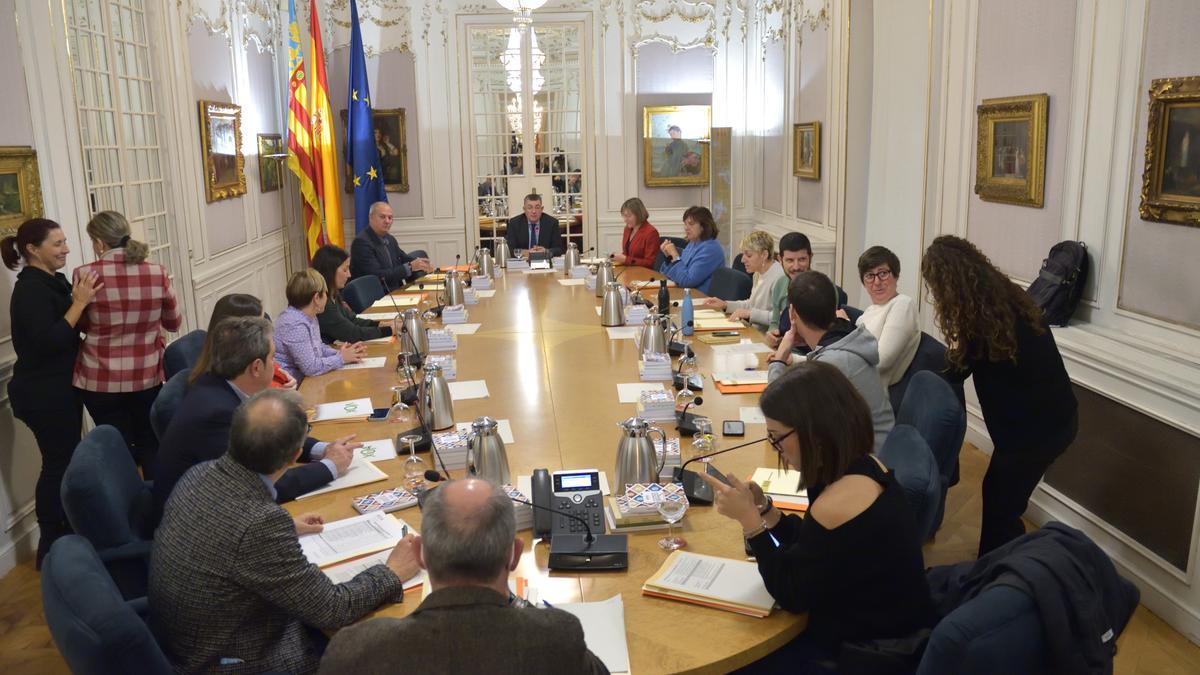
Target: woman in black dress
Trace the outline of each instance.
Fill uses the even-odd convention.
[[[984,554],[1026,533],[1021,519],[1030,496],[1048,467],[1073,442],[1077,429],[1077,403],[1061,356],[1041,311],[1024,290],[1012,282],[970,241],[946,234],[935,239],[922,258],[922,274],[935,302],[937,323],[948,344],[947,359],[954,375],[962,380],[972,375],[980,406],[994,449],[982,486],[982,520],[979,556]]]
[[[80,338],[75,326],[100,287],[93,273],[84,274],[74,288],[58,270],[65,266],[69,250],[64,233],[56,222],[41,218],[28,220],[21,225],[16,234],[0,240],[0,252],[5,266],[15,271],[24,260],[12,293],[10,308],[13,346],[17,357],[8,391],[14,414],[32,430],[42,455],[42,466],[35,490],[35,510],[40,532],[37,554],[37,567],[55,539],[71,532],[60,498],[61,481],[82,432],[82,406],[78,393],[72,386],[72,377]]]

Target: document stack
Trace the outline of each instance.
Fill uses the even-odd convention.
[[[574,266],[570,271],[570,278],[581,278],[586,279],[590,273],[589,267],[581,265],[579,266]]]
[[[472,288],[480,290],[486,290],[494,288],[493,278],[485,275],[486,276],[472,276]]]
[[[642,591],[644,595],[682,601],[760,618],[769,616],[775,603],[765,586],[756,564],[742,560],[728,559],[677,550],[670,554],[656,573],[644,583]]]
[[[666,390],[648,390],[641,393],[636,409],[638,416],[648,421],[667,422],[675,420],[675,402],[672,393]]]
[[[589,271],[588,275],[584,277],[585,279],[585,287],[594,291],[596,286],[597,280],[597,276]]]
[[[507,269],[511,271],[518,271],[531,269],[528,261],[522,258],[514,258],[507,261]]]
[[[426,357],[425,362],[426,366],[435,364],[441,367],[443,377],[447,382],[456,380],[456,360],[454,356],[449,354],[431,354]]]
[[[559,256],[552,259],[552,265],[555,270],[559,270],[561,271],[565,270],[565,256]]]
[[[639,373],[641,381],[669,381],[673,379],[673,374],[670,355],[663,353],[645,353],[639,363]]]
[[[533,509],[530,505],[515,501],[513,503],[516,519],[516,528],[518,531],[533,528]],[[509,484],[503,484],[502,489],[510,499],[521,500],[527,502],[531,501],[529,496],[525,495],[513,485]]]
[[[463,304],[457,305],[449,305],[444,307],[441,318],[443,325],[467,323],[468,313]]]
[[[475,290],[474,286],[463,289],[463,301],[465,305],[471,305],[478,304],[478,297],[476,293],[476,289]]]
[[[663,468],[659,476],[659,480],[669,482],[673,480],[674,473],[674,469],[681,466],[680,438],[669,438],[666,443],[666,453],[664,458],[663,443],[659,440],[654,441],[656,457]]]
[[[434,352],[438,352],[453,351],[457,349],[457,339],[455,335],[447,329],[437,329],[431,328],[427,330],[429,351]]]
[[[644,304],[631,304],[624,307],[624,316],[626,325],[640,326],[643,325],[645,317],[649,314],[649,310]]]
[[[468,451],[467,440],[468,434],[455,431],[432,433],[432,441],[436,452],[441,461],[436,463],[440,471],[443,464],[447,470],[460,470],[466,468]]]

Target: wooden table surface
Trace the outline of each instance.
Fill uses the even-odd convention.
[[[615,383],[638,382],[637,353],[633,339],[610,340],[595,310],[600,301],[588,287],[560,285],[563,274],[509,272],[495,281],[496,296],[468,306],[469,322],[483,324],[475,334],[458,336],[456,380],[486,380],[489,398],[454,401],[454,419],[465,423],[483,415],[510,420],[515,442],[506,446],[512,475],[529,475],[535,469],[602,469],[612,480],[620,432],[617,423],[635,414],[633,404],[619,404]],[[805,624],[804,617],[777,610],[763,619],[641,595],[641,586],[660,566],[668,554],[656,545],[665,530],[629,533],[629,569],[617,572],[566,573],[547,570],[548,543],[530,544],[530,531],[525,531],[526,552],[516,573],[527,578],[547,602],[598,601],[622,594],[632,672],[641,673],[692,672],[727,672],[764,656],[799,634]],[[305,380],[300,390],[308,405],[369,395],[377,408],[390,403],[390,387],[401,383],[394,369],[399,348],[394,344],[371,344],[370,356],[388,356],[386,368],[334,372]],[[692,506],[677,529],[688,540],[688,551],[744,560],[740,526],[706,506]],[[355,516],[350,498],[402,484],[401,449],[401,459],[377,462],[390,479],[288,503],[290,513],[319,512],[327,521]],[[757,394],[722,395],[708,379],[711,346],[691,340],[705,378],[704,403],[693,411],[711,417],[718,432],[722,420],[739,419],[739,407],[757,405]],[[747,477],[758,466],[776,466],[776,455],[765,442],[723,456],[713,462],[723,471]],[[312,436],[326,441],[353,432],[361,442],[393,437],[398,430],[383,422],[314,424]],[[405,616],[419,604],[419,592],[414,591],[400,604],[385,606],[371,616]],[[764,424],[746,424],[746,438],[719,438],[719,448],[765,436]],[[629,267],[619,279],[630,284],[651,278],[652,271]],[[415,507],[394,513],[419,529],[421,513]],[[692,455],[691,438],[680,442],[684,459]],[[671,423],[654,423],[672,437],[679,437]],[[747,328],[742,335],[758,340],[757,332]],[[432,468],[432,457],[422,454]]]

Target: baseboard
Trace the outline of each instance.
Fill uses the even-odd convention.
[[[14,569],[20,563],[32,560],[36,553],[36,544],[39,532],[36,521],[31,518],[19,523],[10,530],[13,539],[0,550],[0,578]]]

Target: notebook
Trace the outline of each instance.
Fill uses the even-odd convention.
[[[677,550],[670,554],[656,573],[645,582],[642,589],[644,595],[677,600],[760,618],[769,616],[775,601],[765,587],[756,564],[751,562],[729,559]]]

